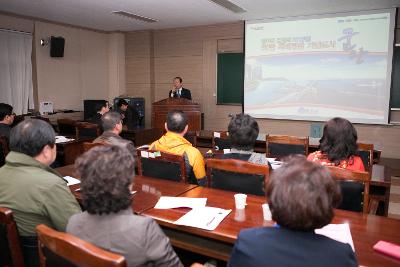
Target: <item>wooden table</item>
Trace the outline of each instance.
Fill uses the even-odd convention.
[[[142,214],[154,218],[162,227],[164,231],[170,238],[173,245],[177,247],[222,260],[228,260],[233,245],[240,230],[246,228],[266,226],[272,226],[273,222],[263,220],[261,204],[265,203],[265,198],[258,196],[248,195],[246,209],[242,211],[235,209],[233,192],[201,187],[197,187],[179,196],[190,197],[207,197],[207,206],[212,206],[227,209],[232,209],[232,211],[221,223],[214,231],[207,231],[195,228],[175,225],[174,222],[188,211],[187,209],[176,209],[162,210],[150,209],[143,212]],[[391,242],[400,243],[400,220],[391,219],[383,217],[339,210],[336,210],[334,219],[332,223],[349,223],[354,243],[359,264],[367,266],[399,266],[400,262],[378,253],[374,252],[372,248],[374,244],[380,240],[385,240]]]
[[[158,139],[163,135],[163,131],[161,129],[153,128],[138,128],[136,129],[123,129],[122,133],[119,135],[122,137],[133,142],[135,146],[136,147],[147,144],[149,144]]]
[[[382,215],[388,217],[388,212],[390,197],[391,178],[392,174],[391,168],[383,165],[375,164],[372,167],[370,187],[370,199],[373,200],[372,203],[374,210],[374,214]],[[220,150],[215,150],[208,148],[202,147],[198,147],[199,151],[203,154],[205,158],[213,157],[217,158],[224,153]],[[206,153],[211,150],[212,154]]]
[[[57,160],[60,164],[65,165],[73,164],[74,163],[76,158],[82,154],[83,154],[83,143],[86,142],[91,142],[96,138],[92,137],[85,137],[78,139],[74,139],[77,137],[73,136],[75,137],[66,137],[69,138],[73,138],[74,140],[66,142],[56,144],[57,148]]]
[[[197,185],[187,184],[169,181],[143,176],[135,176],[132,191],[138,191],[133,195],[132,208],[135,213],[140,213],[148,209],[153,208],[161,196],[177,196],[182,194],[192,189],[197,187]],[[63,176],[71,176],[79,179],[80,178],[75,172],[74,165],[70,165],[62,167],[55,169]],[[81,188],[79,184],[70,186],[71,191],[79,202],[82,198],[80,192],[74,191],[79,188]]]

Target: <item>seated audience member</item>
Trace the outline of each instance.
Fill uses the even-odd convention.
[[[130,189],[134,176],[134,156],[126,149],[119,146],[99,146],[90,150],[77,159],[75,166],[81,177],[81,192],[83,205],[86,211],[71,217],[67,226],[67,232],[102,248],[123,255],[126,259],[129,266],[182,266],[168,239],[154,220],[150,218],[133,214],[131,206],[132,198]]]
[[[307,161],[305,157],[297,156],[288,159],[281,168],[274,170],[266,187],[266,193],[273,219],[277,224],[276,226],[247,229],[240,232],[232,252],[228,266],[319,266],[329,267],[338,266],[358,266],[353,250],[349,244],[343,243],[315,233],[314,230],[322,227],[330,223],[334,215],[334,208],[339,204],[341,197],[339,188],[328,172],[323,166]]]
[[[135,154],[135,149],[133,143],[120,137],[120,133],[122,132],[122,118],[121,114],[115,111],[109,111],[103,115],[101,119],[102,123],[102,127],[104,131],[101,136],[97,137],[92,143],[103,143],[113,145],[121,145],[126,147],[131,153]]]
[[[150,150],[158,150],[184,156],[188,172],[189,182],[193,183],[197,183],[200,185],[206,185],[206,179],[205,164],[203,156],[197,148],[193,147],[191,143],[183,137],[188,130],[188,120],[187,116],[183,111],[173,110],[167,114],[167,121],[165,124],[166,133],[158,140],[153,142],[150,146]]]
[[[14,120],[15,115],[13,112],[13,108],[11,105],[4,103],[0,103],[0,136],[4,136],[9,140],[10,133],[11,129],[11,126]]]
[[[253,151],[255,143],[259,133],[259,129],[257,121],[249,115],[241,113],[233,117],[230,122],[228,128],[229,135],[231,142],[231,153],[224,154],[222,158],[238,159],[247,161],[252,163],[261,164],[269,164],[264,154],[257,153]]]
[[[320,141],[319,150],[309,155],[307,159],[311,161],[318,162],[323,165],[336,166],[347,169],[359,171],[365,171],[365,168],[362,159],[356,155],[357,149],[357,132],[353,125],[348,120],[337,117],[328,121],[325,125],[323,131],[323,135]]]
[[[55,133],[50,124],[44,121],[36,119],[30,119],[21,122],[11,130],[10,141],[10,148],[11,152],[6,156],[6,164],[0,170],[0,206],[10,208],[13,212],[22,243],[24,258],[26,266],[39,266],[38,255],[36,227],[39,224],[44,224],[60,231],[65,231],[66,225],[70,216],[81,211],[80,207],[67,185],[67,182],[55,171],[48,166],[56,159]]]
[[[122,115],[123,123],[128,129],[133,129],[138,126],[139,126],[139,115],[137,111],[133,108],[131,108],[126,100],[122,99],[120,99],[117,103],[117,109],[116,111],[120,113]]]
[[[109,107],[109,103],[107,102],[102,102],[104,103],[100,103],[96,104],[96,112],[97,112],[94,116],[89,119],[89,122],[95,123],[99,125],[101,125],[101,117],[110,110]]]

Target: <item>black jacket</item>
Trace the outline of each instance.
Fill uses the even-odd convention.
[[[189,100],[192,100],[191,93],[189,89],[183,88],[182,89],[180,98],[185,98]],[[174,92],[172,97],[177,98],[179,98],[178,94]],[[171,97],[172,89],[169,93],[169,97]]]

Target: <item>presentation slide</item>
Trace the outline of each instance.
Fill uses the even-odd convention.
[[[394,25],[395,13],[393,9],[373,12],[346,13],[307,18],[280,20],[247,21],[245,29],[245,73],[244,96],[244,112],[258,118],[267,118],[316,121],[324,121],[337,116],[346,118],[355,123],[388,124],[393,47]]]

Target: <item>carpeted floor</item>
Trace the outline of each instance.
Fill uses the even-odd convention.
[[[390,192],[390,199],[389,206],[388,217],[393,218],[400,219],[400,177],[397,177],[393,176],[392,178],[392,182]]]

